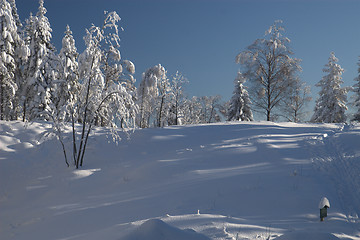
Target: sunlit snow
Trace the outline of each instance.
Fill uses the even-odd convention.
[[[112,239],[121,240],[145,239],[152,240],[179,239],[247,240],[251,239],[264,240],[285,239],[289,240],[308,239],[360,239],[359,217],[360,207],[360,166],[358,162],[360,125],[324,124],[305,124],[258,122],[224,123],[205,125],[179,126],[153,129],[136,130],[129,139],[124,135],[118,145],[107,141],[106,130],[98,127],[90,137],[83,167],[77,170],[72,166],[66,167],[61,147],[57,139],[43,133],[52,127],[47,123],[34,123],[25,125],[21,122],[0,122],[0,240],[39,240],[85,240]],[[319,202],[324,195],[329,201],[328,217],[321,223],[319,216]],[[66,136],[66,148],[71,149],[71,132]]]

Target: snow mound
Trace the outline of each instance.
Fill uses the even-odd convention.
[[[320,209],[325,207],[326,205],[329,209],[330,208],[330,204],[328,199],[325,197],[324,197],[320,200],[319,205],[319,207]]]
[[[330,233],[312,232],[293,232],[289,233],[286,233],[283,235],[275,239],[276,240],[318,240],[336,240],[340,239]]]
[[[135,231],[124,237],[120,240],[138,240],[142,239],[153,240],[169,240],[167,239],[176,240],[210,240],[210,238],[198,233],[191,229],[187,229],[183,230],[176,228],[167,224],[161,220],[157,219],[152,219],[145,222],[136,229]]]

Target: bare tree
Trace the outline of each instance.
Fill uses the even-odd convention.
[[[289,121],[294,122],[298,122],[302,121],[307,114],[308,113],[303,110],[312,99],[309,95],[310,93],[310,87],[305,85],[305,83],[303,83],[298,79],[288,98],[285,98],[284,103],[283,115],[282,116],[286,118]]]
[[[220,95],[217,95],[213,96],[204,96],[200,98],[201,106],[201,115],[202,123],[210,123],[219,122],[221,121],[220,112],[222,104],[220,103],[221,97]]]
[[[183,109],[185,104],[186,96],[184,88],[188,81],[182,74],[177,71],[175,75],[173,77],[170,88],[171,100],[171,104],[168,122],[169,122],[169,125],[181,125],[184,117],[183,116]]]
[[[264,38],[258,39],[245,50],[236,56],[236,62],[242,65],[244,77],[247,78],[251,86],[249,90],[252,102],[256,110],[260,112],[265,113],[267,122],[273,119],[273,109],[279,109],[285,98],[289,96],[289,92],[293,88],[297,72],[301,70],[300,64],[300,60],[292,57],[293,53],[289,46],[290,40],[281,34],[285,30],[281,25],[283,21],[276,21],[266,32]]]

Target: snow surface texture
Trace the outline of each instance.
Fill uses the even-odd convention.
[[[150,239],[157,240],[163,239],[180,240],[210,240],[209,238],[203,235],[197,233],[193,230],[190,229],[182,230],[171,226],[158,219],[153,219],[145,222],[133,232],[127,236],[122,239],[127,240]]]
[[[109,142],[106,129],[97,128],[89,139],[84,167],[78,170],[65,166],[60,142],[43,134],[51,128],[49,124],[35,123],[25,126],[20,122],[0,122],[0,239],[35,240],[87,240],[110,239],[128,240],[145,233],[150,240],[165,240],[157,235],[160,231],[174,240],[186,235],[186,239],[289,239],[360,239],[360,222],[358,216],[360,209],[360,149],[358,145],[360,134],[360,125],[271,123],[267,122],[237,123],[185,126],[138,130],[127,140],[125,133],[119,145]],[[324,222],[320,222],[318,205],[320,199],[326,195],[332,206]],[[72,148],[70,139],[66,147]]]

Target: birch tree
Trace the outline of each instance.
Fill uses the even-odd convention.
[[[170,91],[171,89],[169,80],[165,72],[162,76],[157,82],[158,94],[156,105],[156,126],[158,127],[162,127],[167,124],[168,115],[170,104]]]
[[[73,136],[73,157],[76,168],[79,168],[83,163],[89,136],[94,126],[104,126],[109,128],[115,141],[120,140],[117,129],[119,121],[125,126],[125,130],[133,124],[138,108],[135,102],[135,93],[136,89],[134,85],[135,80],[133,77],[135,70],[134,64],[128,60],[122,59],[120,52],[120,39],[119,32],[123,29],[118,26],[121,17],[115,12],[105,13],[104,24],[100,27],[93,25],[86,31],[86,36],[84,37],[86,48],[83,53],[79,56],[79,80],[81,84],[79,92],[78,100],[74,99],[68,103],[70,107],[74,109],[71,113],[72,128]],[[77,130],[74,123],[78,120],[81,124],[81,131]]]
[[[158,64],[146,70],[142,75],[142,80],[138,89],[138,100],[140,111],[139,109],[138,126],[141,128],[146,128],[150,127],[151,116],[155,109],[156,100],[159,95],[159,91],[158,86],[162,79],[166,79],[166,71],[164,67],[160,64]]]
[[[287,37],[283,36],[284,29],[282,26],[282,21],[276,21],[265,33],[265,37],[254,41],[254,43],[247,47],[247,49],[236,56],[236,63],[239,63],[243,69],[243,74],[249,82],[251,86],[249,89],[250,96],[255,110],[265,114],[267,122],[273,120],[275,116],[274,112],[276,109],[280,109],[284,99],[288,97],[289,91],[293,86],[297,76],[296,75],[301,69],[300,65],[300,60],[292,57],[293,53],[289,45],[290,41]]]
[[[69,26],[66,27],[65,35],[62,40],[62,47],[59,54],[59,59],[61,63],[59,65],[59,80],[56,87],[56,95],[53,99],[57,114],[60,119],[66,121],[69,117],[74,115],[74,106],[70,103],[75,103],[79,101],[78,97],[79,97],[80,84],[79,79],[78,53],[75,45],[75,41],[73,37]]]
[[[288,98],[284,99],[283,112],[282,116],[291,122],[300,122],[304,119],[307,114],[308,113],[304,110],[307,105],[312,99],[309,94],[310,94],[310,87],[305,84],[298,79],[295,83],[294,87],[292,88]]]
[[[169,117],[168,119],[169,125],[181,125],[184,117],[184,107],[186,99],[184,86],[188,83],[187,77],[186,79],[181,73],[177,71],[173,77],[172,80],[170,89],[171,99]]]

